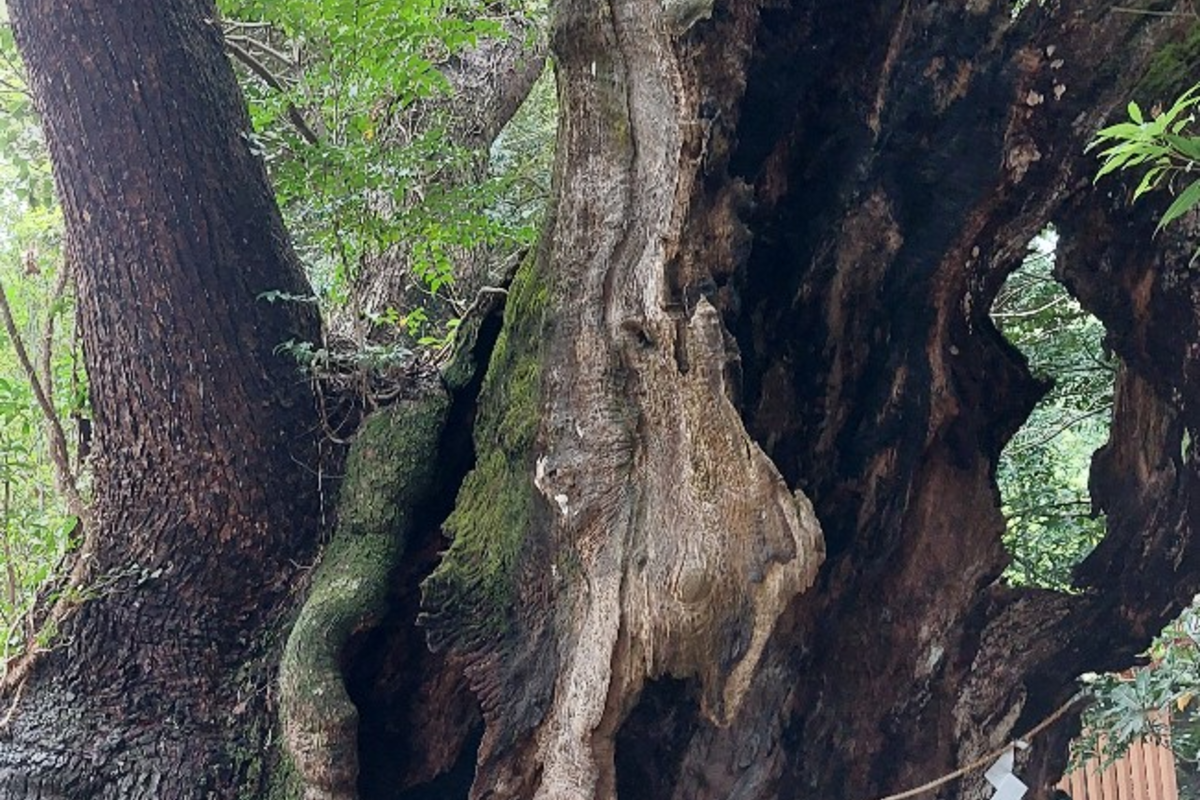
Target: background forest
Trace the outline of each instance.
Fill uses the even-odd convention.
[[[280,342],[314,383],[362,384],[359,397],[369,406],[374,400],[368,372],[449,357],[460,320],[489,288],[501,284],[535,239],[549,191],[556,110],[551,70],[536,80],[517,113],[497,129],[478,106],[462,102],[467,54],[515,48],[540,65],[545,10],[541,2],[293,0],[222,0],[220,22],[250,105],[256,146],[268,165],[279,203],[316,295],[307,298],[267,292],[261,302],[319,303],[329,321],[322,340]],[[8,26],[0,29],[0,311],[6,330],[0,351],[0,663],[27,649],[54,647],[54,631],[30,627],[31,609],[69,592],[100,592],[103,586],[65,587],[58,572],[66,551],[78,545],[74,531],[88,494],[88,391],[73,319],[69,264],[62,263],[61,224],[46,154]],[[1023,267],[1011,276],[991,309],[998,328],[1052,387],[1002,455],[998,475],[1014,584],[1067,588],[1072,569],[1103,536],[1103,520],[1094,516],[1087,483],[1091,454],[1106,441],[1116,366],[1100,323],[1081,309],[1055,278],[1056,233],[1049,227],[1032,241]],[[1133,677],[1095,676],[1091,727],[1120,745],[1154,732],[1153,711],[1172,707],[1181,719],[1170,742],[1186,761],[1200,759],[1200,732],[1185,724],[1200,688],[1200,619],[1192,608],[1163,634],[1147,655],[1153,666]],[[1187,190],[1172,179],[1199,155],[1186,136],[1192,106],[1185,99],[1170,119],[1183,125],[1145,133],[1154,116],[1131,105],[1126,130],[1113,129],[1101,146],[1112,168],[1151,168],[1139,191],[1180,190],[1180,200],[1195,203],[1196,184]],[[339,410],[330,408],[327,434],[337,438]],[[399,276],[401,286],[379,287],[380,273]],[[1095,735],[1080,743],[1083,753],[1096,746]]]

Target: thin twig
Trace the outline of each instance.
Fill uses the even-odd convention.
[[[17,685],[10,705],[4,717],[0,722],[0,732],[7,730],[12,720],[16,710],[20,702],[25,685],[25,681],[23,678]]]
[[[0,78],[0,88],[5,91],[24,96],[28,98],[32,98],[32,94],[27,87],[14,83],[6,78]]]
[[[18,578],[16,572],[16,566],[10,540],[9,516],[10,484],[7,478],[4,483],[2,520],[3,528],[3,543],[6,562],[7,592],[6,600],[8,605],[15,610],[17,603],[17,590]]]
[[[1066,295],[1060,295],[1042,306],[1027,310],[1009,311],[992,311],[991,317],[999,319],[1007,319],[1022,318],[1034,316],[1048,310],[1070,298]]]
[[[221,23],[224,28],[228,30],[237,29],[245,29],[256,30],[269,29],[272,23],[259,21],[243,21],[226,19],[222,18]]]
[[[227,34],[224,39],[227,43],[231,42],[242,47],[248,52],[252,47],[260,50],[290,68],[295,70],[296,66],[289,55],[278,50],[256,38],[250,36],[231,34]]]
[[[43,413],[49,431],[51,455],[60,489],[65,494],[69,512],[83,520],[87,515],[87,506],[79,492],[75,476],[70,467],[68,446],[63,428],[51,401],[30,359],[23,340],[16,327],[4,286],[0,281],[0,317],[9,336],[21,366]]]
[[[83,541],[74,555],[74,562],[67,579],[67,590],[60,595],[39,625],[39,633],[57,627],[77,603],[70,590],[85,584],[89,576],[96,543],[95,531],[91,521],[90,510],[80,494],[77,483],[69,462],[69,451],[62,425],[40,381],[15,324],[4,286],[0,282],[0,317],[12,343],[20,364],[32,389],[45,418],[49,433],[51,457],[59,487],[65,496],[69,512],[77,518],[84,531]],[[3,674],[0,678],[0,694],[16,686],[14,700],[4,721],[0,723],[1,730],[15,711],[25,681],[42,649],[36,646],[36,634],[27,641],[25,652],[5,664]]]
[[[1089,500],[1070,500],[1062,502],[1038,504],[1036,505],[1023,507],[1012,511],[1005,515],[1008,520],[1012,520],[1037,514],[1047,514],[1053,511],[1059,511],[1065,509],[1084,507],[1089,509],[1091,504]]]
[[[990,764],[1020,743],[1027,743],[1060,718],[1081,699],[1085,696],[1085,692],[1078,692],[1074,696],[1022,736],[1011,741],[1002,747],[971,762],[955,771],[915,788],[899,793],[886,796],[879,800],[904,800],[934,789]]]
[[[248,52],[234,43],[226,40],[225,48],[271,88],[279,93],[285,93],[287,89],[279,78],[274,75],[263,63]],[[286,110],[289,120],[304,140],[311,145],[316,145],[320,143],[320,139],[310,126],[294,103],[288,102]]]
[[[53,406],[54,392],[52,369],[52,356],[56,314],[56,308],[63,298],[70,275],[70,267],[64,262],[59,271],[50,298],[49,307],[41,341],[40,360],[40,379],[48,400]]]
[[[1005,451],[1005,455],[1012,456],[1042,446],[1055,438],[1063,432],[1080,422],[1094,416],[1111,411],[1111,405],[1105,405],[1096,409],[1081,414],[1071,418],[1054,429],[1050,433],[1031,442],[1016,445]]]
[[[1112,12],[1147,16],[1166,17],[1178,17],[1193,18],[1197,16],[1196,12],[1162,11],[1143,9],[1139,9],[1128,7],[1115,6],[1110,9]]]

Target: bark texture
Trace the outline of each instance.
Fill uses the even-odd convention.
[[[67,252],[78,273],[78,305],[95,422],[94,557],[87,584],[72,588],[82,601],[34,670],[0,748],[0,798],[175,798],[265,796],[271,759],[273,666],[282,614],[289,607],[300,564],[311,558],[321,517],[315,406],[308,386],[277,347],[288,340],[317,338],[320,321],[304,305],[266,304],[257,298],[269,289],[304,295],[308,287],[288,244],[261,161],[251,152],[247,115],[208,3],[187,0],[98,2],[23,0],[10,3],[13,25],[43,120],[66,222]]]
[[[486,720],[471,798],[878,798],[948,773],[1028,729],[1073,695],[1078,673],[1124,666],[1200,586],[1194,519],[1197,456],[1180,446],[1195,406],[1196,277],[1185,269],[1187,243],[1159,252],[1123,193],[1092,188],[1096,162],[1081,151],[1093,132],[1136,91],[1162,79],[1158,47],[1193,40],[1187,18],[1114,13],[1105,2],[1062,2],[1013,16],[1007,3],[571,2],[557,4],[552,35],[561,107],[555,207],[538,258],[519,273],[484,391],[476,441],[478,459],[446,527],[454,541],[424,590],[430,642],[463,659]],[[1095,501],[1109,516],[1109,536],[1079,571],[1077,595],[1004,586],[996,458],[1046,388],[988,320],[992,299],[1036,232],[1051,221],[1060,225],[1067,283],[1109,327],[1111,344],[1124,361],[1111,437],[1092,470]],[[1024,757],[1023,774],[1039,795],[1063,767],[1071,714]],[[985,797],[989,791],[977,773],[937,790],[940,797]]]
[[[284,671],[285,726],[310,796],[556,800],[878,798],[952,771],[1030,727],[1071,696],[1080,671],[1123,667],[1200,587],[1196,447],[1200,277],[1186,267],[1193,231],[1152,248],[1152,217],[1128,209],[1124,191],[1092,188],[1095,161],[1081,150],[1096,127],[1139,90],[1171,95],[1168,76],[1200,55],[1195,28],[1183,17],[1115,13],[1100,0],[1068,0],[1013,16],[1007,2],[559,1],[552,28],[562,108],[554,206],[540,248],[516,273],[500,327],[471,330],[494,347],[487,374],[454,373],[436,476],[414,460],[435,436],[433,418],[416,452],[385,431],[366,497],[348,491],[342,554],[382,553],[366,571],[325,562]],[[0,756],[0,797],[268,797],[269,643],[318,520],[310,398],[271,349],[284,339],[316,332],[302,310],[254,302],[265,289],[304,293],[258,165],[249,152],[235,87],[201,3],[12,1],[14,20],[45,113],[76,259],[99,442],[97,596],[85,603],[34,676]],[[995,462],[1045,388],[988,320],[992,298],[1046,222],[1060,229],[1063,280],[1105,323],[1121,364],[1110,440],[1093,461],[1093,497],[1108,516],[1109,535],[1077,572],[1077,594],[1005,587]],[[1070,715],[1023,758],[1022,774],[1039,795],[1063,767]],[[944,798],[988,795],[973,774],[934,792]],[[381,587],[402,527],[409,542],[385,601]],[[435,654],[421,647],[415,584],[423,579],[423,627]],[[453,540],[439,561],[436,518]],[[303,694],[321,687],[336,697],[328,707]],[[464,478],[454,506],[437,491]]]
[[[280,710],[284,741],[295,768],[302,780],[304,800],[352,800],[357,797],[359,711],[347,690],[341,664],[344,649],[353,634],[378,623],[386,611],[389,582],[404,553],[416,510],[425,503],[434,481],[438,440],[444,426],[448,402],[444,391],[437,384],[371,415],[361,426],[349,454],[339,507],[341,511],[335,535],[324,549],[304,605],[288,637],[280,668]]]

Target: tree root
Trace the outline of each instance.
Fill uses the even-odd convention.
[[[340,662],[342,651],[351,636],[379,619],[386,606],[389,577],[403,553],[413,522],[413,511],[432,490],[438,438],[444,425],[449,401],[440,388],[414,400],[404,400],[376,412],[365,421],[349,453],[345,483],[339,501],[339,524],[317,567],[310,592],[286,644],[280,668],[281,718],[286,749],[303,781],[305,800],[338,800],[356,797],[358,713],[344,686]]]

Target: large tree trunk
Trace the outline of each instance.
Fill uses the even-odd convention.
[[[552,34],[562,107],[556,205],[539,257],[517,276],[476,431],[477,463],[446,526],[454,542],[424,589],[429,640],[463,661],[486,720],[471,797],[550,799],[880,797],[949,773],[1030,728],[1071,697],[1080,672],[1124,666],[1200,586],[1200,555],[1189,524],[1197,509],[1196,454],[1180,449],[1195,403],[1196,275],[1184,269],[1186,250],[1156,256],[1146,226],[1100,235],[1079,218],[1108,231],[1127,210],[1091,187],[1096,164],[1081,151],[1095,128],[1133,93],[1157,46],[1184,32],[1186,19],[1110,12],[1107,2],[1066,2],[1013,17],[1008,3],[682,3],[561,1]],[[1082,300],[1116,330],[1110,340],[1124,361],[1111,441],[1095,463],[1096,504],[1108,513],[1110,536],[1079,571],[1079,595],[1005,587],[995,460],[1045,388],[987,317],[993,297],[1040,227],[1058,221],[1066,253],[1091,262],[1068,268]],[[1073,713],[1023,756],[1025,778],[1040,793],[1063,766]],[[990,791],[977,772],[936,790],[942,796],[984,797]]]
[[[500,331],[483,319],[478,341],[495,344],[477,410],[466,403],[479,381],[470,368],[449,378],[460,401],[398,406],[365,427],[337,532],[285,651],[282,728],[308,797],[465,797],[527,800],[877,798],[951,772],[1029,728],[1071,697],[1079,672],[1123,666],[1200,586],[1196,455],[1198,286],[1185,241],[1154,250],[1146,221],[1092,186],[1085,140],[1139,86],[1164,86],[1152,52],[1187,26],[1181,18],[1113,13],[1099,0],[1068,2],[1013,18],[1008,3],[819,3],[559,0],[553,34],[562,109],[556,203],[539,251],[518,271]],[[309,472],[309,398],[270,350],[289,335],[312,335],[313,321],[253,302],[257,291],[300,288],[260,171],[239,135],[246,129],[215,34],[189,2],[92,4],[23,0],[13,10],[47,120],[81,286],[102,453],[97,482],[100,593],[69,620],[63,646],[40,662],[0,755],[0,792],[9,797],[265,796],[264,639],[288,604],[286,583],[312,543],[318,508]],[[1092,484],[1110,534],[1078,572],[1078,594],[1006,587],[994,464],[1044,388],[987,318],[993,296],[1046,222],[1060,225],[1064,280],[1105,322],[1122,363],[1111,440],[1096,458]],[[1038,793],[1062,769],[1072,715],[1035,739],[1021,771]],[[453,543],[438,561],[437,526],[450,510],[430,487],[461,474],[462,434],[474,429],[474,459],[445,525]],[[943,798],[987,795],[974,772],[935,790]],[[427,573],[422,624],[436,655],[422,648],[414,586]],[[385,575],[404,544],[409,554],[385,598]],[[435,478],[419,454],[437,445],[445,462]]]
[[[315,548],[320,517],[316,413],[310,390],[278,345],[319,336],[318,318],[303,305],[269,304],[258,298],[270,289],[303,295],[308,288],[289,246],[261,163],[250,147],[248,118],[209,5],[188,0],[104,2],[21,0],[8,5],[43,121],[65,215],[68,256],[78,270],[78,303],[95,420],[93,561],[86,584],[71,588],[80,601],[33,668],[0,748],[1,797],[140,798],[265,796],[273,722],[270,708],[281,613],[290,607],[294,583]]]

